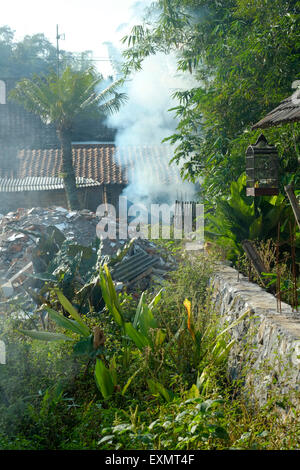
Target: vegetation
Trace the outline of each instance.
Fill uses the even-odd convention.
[[[0,76],[6,78],[12,78],[19,79],[25,77],[30,77],[34,74],[47,73],[52,69],[56,69],[57,57],[56,48],[51,44],[43,34],[36,34],[32,36],[27,36],[21,41],[16,41],[14,37],[14,31],[6,25],[0,28]],[[61,55],[65,56],[64,50]]]
[[[299,76],[299,0],[261,0],[255,1],[233,0],[156,0],[148,13],[144,24],[135,26],[130,34],[123,39],[127,45],[125,71],[129,72],[141,68],[144,58],[159,51],[175,53],[179,70],[193,73],[196,85],[192,88],[174,93],[180,104],[172,110],[180,120],[176,133],[167,138],[177,145],[175,161],[182,164],[183,174],[193,180],[202,177],[203,197],[211,203],[216,202],[219,196],[228,193],[231,181],[236,181],[244,170],[246,148],[257,139],[259,131],[251,131],[251,126],[277,105],[280,101],[293,93],[292,84]],[[299,171],[297,161],[299,157],[299,125],[295,123],[266,131],[267,140],[279,148],[282,183],[292,180],[299,183]]]
[[[128,46],[124,71],[128,74],[140,69],[146,57],[157,52],[176,53],[178,70],[192,72],[196,85],[188,90],[177,91],[178,105],[172,110],[180,120],[175,134],[165,139],[177,145],[174,161],[182,165],[182,175],[192,180],[203,179],[201,198],[205,204],[207,217],[206,238],[210,241],[204,254],[191,257],[171,240],[164,245],[177,257],[178,267],[165,281],[133,296],[124,289],[118,294],[109,271],[117,259],[126,255],[131,243],[109,260],[102,257],[100,243],[88,248],[74,245],[49,226],[47,236],[40,237],[37,248],[42,269],[33,278],[43,286],[38,293],[28,288],[27,293],[32,299],[12,300],[5,318],[0,314],[0,339],[6,344],[8,363],[0,366],[0,449],[155,449],[159,450],[234,449],[300,449],[299,392],[286,396],[270,387],[267,403],[262,407],[244,384],[243,373],[235,381],[228,371],[228,356],[235,343],[230,331],[253,320],[246,311],[231,325],[215,310],[214,295],[209,282],[218,260],[213,249],[217,246],[223,260],[234,262],[246,274],[251,266],[243,254],[241,242],[246,239],[253,241],[266,267],[266,272],[252,277],[265,288],[275,287],[294,307],[299,296],[299,238],[292,211],[283,192],[284,185],[293,182],[299,195],[299,123],[266,130],[268,141],[278,146],[280,161],[280,192],[278,196],[250,198],[245,195],[244,159],[246,147],[256,140],[258,132],[250,127],[291,92],[292,82],[299,78],[299,0],[156,0],[149,9],[146,23],[135,26],[124,41]],[[101,93],[95,91],[103,79],[91,69],[77,70],[67,67],[59,78],[55,72],[24,79],[18,83],[12,97],[56,127],[62,144],[64,180],[70,209],[78,207],[71,149],[71,134],[80,113],[94,111],[102,101],[102,111],[117,111],[126,97],[116,91],[121,82],[112,83]],[[7,43],[13,41],[10,30],[3,27],[0,33]],[[43,36],[34,39],[49,52],[54,52]],[[18,47],[9,49],[13,55]]]
[[[300,183],[299,122],[291,123],[264,130],[267,140],[278,148],[279,156],[279,180],[280,192],[277,197],[246,197],[245,164],[245,153],[248,146],[256,141],[261,130],[251,130],[252,126],[284,99],[294,93],[293,82],[299,79],[299,0],[265,0],[253,1],[235,0],[196,0],[156,0],[149,9],[142,24],[134,26],[130,34],[122,38],[126,46],[124,71],[129,74],[143,67],[143,59],[158,52],[176,56],[178,71],[189,72],[193,75],[193,86],[185,90],[179,90],[174,93],[179,105],[170,110],[179,121],[176,132],[164,139],[176,145],[174,161],[181,165],[182,176],[193,181],[201,181],[200,200],[205,204],[206,220],[206,238],[222,248],[223,256],[236,264],[243,251],[241,244],[244,239],[257,240],[278,239],[278,226],[280,226],[280,258],[284,259],[288,270],[293,271],[291,258],[286,258],[285,253],[295,250],[296,262],[299,263],[299,229],[295,235],[295,243],[291,242],[294,220],[284,189],[285,184],[293,183],[297,191]],[[299,264],[295,273],[299,278]]]
[[[71,132],[76,118],[80,113],[93,109],[96,105],[100,106],[103,112],[108,113],[117,111],[126,98],[124,94],[116,91],[122,81],[118,80],[100,92],[95,91],[103,79],[91,68],[87,70],[75,72],[68,66],[59,77],[55,71],[44,77],[36,76],[31,79],[22,79],[11,93],[12,98],[20,103],[29,111],[40,116],[44,122],[54,124],[57,130],[62,150],[62,166],[64,183],[68,205],[70,209],[79,209],[80,206],[76,190],[76,182],[72,159]]]
[[[231,183],[229,196],[220,197],[215,211],[212,204],[207,204],[207,218],[206,237],[211,240],[222,246],[224,251],[224,255],[229,259],[234,260],[244,252],[240,243],[244,240],[266,240],[271,238],[276,239],[278,230],[278,223],[284,221],[280,235],[280,241],[282,245],[288,246],[290,241],[290,225],[294,226],[295,222],[291,207],[286,202],[284,196],[280,194],[271,198],[267,196],[261,197],[256,201],[249,197],[245,196],[246,178],[244,173],[238,180]],[[299,232],[296,235],[296,246],[300,249],[300,243]]]
[[[172,274],[159,295],[150,303],[146,303],[147,292],[141,295],[137,306],[126,293],[117,295],[111,285],[108,271],[102,271],[101,281],[107,308],[100,314],[90,312],[80,318],[74,308],[60,292],[56,291],[61,307],[55,302],[56,310],[47,307],[50,319],[48,330],[42,330],[38,315],[25,320],[15,308],[7,321],[1,317],[1,339],[6,342],[9,363],[0,366],[1,407],[0,420],[0,449],[230,449],[281,449],[300,448],[300,435],[297,427],[298,413],[288,398],[285,404],[281,396],[281,407],[292,410],[284,420],[278,411],[276,397],[272,397],[263,410],[254,407],[251,411],[246,405],[242,393],[242,384],[229,382],[226,370],[226,357],[232,345],[226,328],[220,326],[212,306],[208,281],[213,268],[211,260],[201,256],[182,263],[177,271]],[[55,341],[40,341],[42,335],[52,337]],[[40,330],[32,330],[32,318]]]
[[[41,33],[30,36],[26,35],[22,41],[16,41],[14,31],[8,26],[2,26],[0,29],[0,75],[1,79],[9,79],[9,88],[13,86],[16,82],[24,78],[32,79],[34,75],[47,75],[51,72],[57,70],[57,51],[55,46]],[[99,107],[95,106],[92,110],[81,112],[75,119],[74,125],[71,131],[73,141],[80,141],[99,140],[108,134],[107,140],[113,140],[113,130],[108,130],[104,124],[105,116]],[[87,51],[83,52],[79,55],[61,49],[59,53],[59,60],[60,70],[70,67],[75,71],[81,71],[88,70],[91,66],[91,51]],[[111,76],[103,82],[107,86],[113,81]]]

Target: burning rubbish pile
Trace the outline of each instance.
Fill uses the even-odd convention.
[[[82,312],[92,309],[98,311],[103,308],[103,304],[98,274],[100,265],[108,263],[117,291],[125,288],[132,293],[140,289],[144,290],[154,283],[161,283],[169,271],[175,269],[177,264],[175,258],[152,242],[141,238],[133,238],[129,240],[107,238],[100,240],[96,235],[96,229],[100,219],[96,214],[87,210],[69,212],[61,206],[49,209],[33,208],[29,210],[23,209],[5,215],[0,218],[0,301],[4,302],[16,296],[26,299],[37,306],[46,303],[52,288],[60,288],[67,298],[75,299]]]

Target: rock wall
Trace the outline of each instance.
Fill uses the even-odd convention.
[[[265,403],[271,395],[281,397],[289,398],[293,401],[300,396],[300,313],[293,312],[291,306],[281,302],[281,312],[277,312],[277,303],[276,298],[255,284],[249,282],[247,278],[238,273],[235,269],[222,265],[217,271],[212,281],[215,305],[225,322],[231,322],[238,319],[244,312],[249,310],[249,314],[232,330],[231,335],[236,338],[236,342],[231,352],[229,360],[229,371],[231,378],[243,381],[250,396],[261,404]]]

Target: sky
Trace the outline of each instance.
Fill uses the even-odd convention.
[[[15,32],[15,39],[20,40],[26,35],[31,35],[42,32],[56,46],[56,25],[59,24],[59,33],[65,35],[65,40],[60,40],[60,48],[73,52],[81,52],[87,50],[92,50],[95,58],[108,58],[107,49],[102,43],[106,41],[111,42],[118,46],[122,37],[130,31],[130,27],[138,22],[139,14],[151,1],[147,0],[51,0],[11,0],[5,1],[1,0],[0,26],[9,25]],[[110,70],[109,62],[100,62],[95,63],[104,75],[108,75]]]

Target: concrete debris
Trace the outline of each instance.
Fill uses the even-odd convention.
[[[36,239],[27,232],[39,233],[43,234],[48,226],[56,226],[63,233],[66,238],[73,239],[80,245],[87,246],[91,244],[96,236],[96,227],[99,220],[94,213],[86,210],[70,212],[63,208],[57,207],[53,207],[48,209],[41,208],[23,209],[19,209],[15,212],[10,212],[0,218],[0,285],[8,279],[21,271],[27,265],[32,261],[32,253],[36,246]]]
[[[26,278],[24,275],[27,273],[32,273],[33,271],[33,264],[34,263],[30,262],[28,264],[13,276],[9,279],[9,282],[14,286],[16,283],[21,284]]]
[[[30,209],[19,209],[15,212],[10,212],[0,218],[0,297],[8,298],[13,296],[15,290],[28,278],[28,274],[45,272],[47,267],[43,265],[43,260],[39,258],[38,242],[40,238],[55,232],[55,239],[62,243],[65,239],[72,240],[74,244],[89,247],[94,243],[97,236],[96,228],[100,220],[96,214],[88,210],[70,211],[61,207],[52,207],[48,209],[35,207]],[[154,243],[146,239],[140,238],[133,239],[128,249],[129,240],[119,239],[118,234],[120,229],[124,228],[116,221],[116,239],[105,238],[101,241],[102,245],[101,256],[108,262],[117,290],[121,291],[124,286],[129,287],[132,292],[136,289],[145,289],[153,282],[161,282],[169,271],[177,266],[176,259],[167,252],[163,253]],[[52,253],[46,253],[51,260]]]

